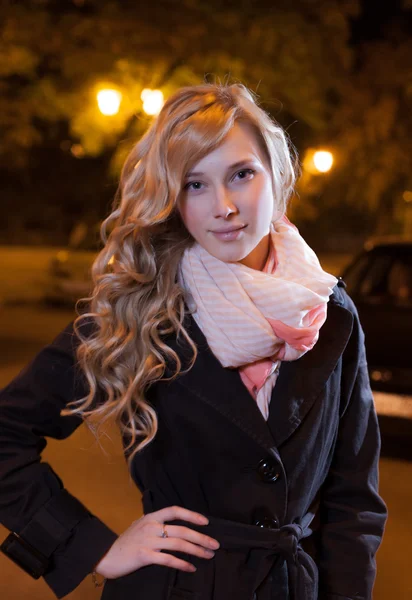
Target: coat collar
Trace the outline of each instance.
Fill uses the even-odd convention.
[[[290,437],[305,417],[333,371],[346,345],[352,330],[353,320],[352,314],[343,306],[343,296],[336,287],[328,305],[328,316],[320,331],[319,339],[313,349],[295,361],[286,361],[282,362],[278,378],[271,397],[268,422],[264,419],[256,403],[242,382],[237,369],[224,368],[209,348],[205,337],[193,318],[188,315],[184,324],[198,349],[198,355],[194,365],[187,373],[178,376],[177,382],[191,392],[200,400],[208,404],[268,451],[278,447]],[[183,341],[168,340],[168,344],[177,352],[184,364],[191,355],[191,351]]]

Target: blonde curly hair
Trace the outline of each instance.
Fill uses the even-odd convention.
[[[142,139],[134,146],[124,165],[112,213],[104,221],[101,228],[101,237],[104,244],[92,267],[94,289],[90,298],[84,299],[89,311],[77,317],[73,326],[80,341],[77,350],[78,363],[87,381],[89,392],[85,397],[70,402],[61,415],[81,415],[95,435],[107,419],[114,419],[128,443],[125,448],[129,466],[135,454],[155,439],[158,425],[156,412],[144,396],[153,383],[166,378],[166,366],[173,365],[171,380],[183,372],[179,356],[164,342],[165,336],[172,334],[183,337],[194,352],[189,369],[197,358],[197,348],[183,325],[185,310],[184,293],[177,281],[177,271],[183,252],[193,241],[178,215],[177,205],[186,173],[200,160],[220,145],[236,122],[245,122],[251,125],[270,165],[275,200],[279,214],[283,214],[295,183],[297,167],[294,149],[283,130],[257,103],[251,92],[243,85],[203,84],[180,89],[166,101],[162,110]],[[81,327],[85,320],[93,321],[92,335],[82,335]],[[91,416],[97,417],[98,426],[91,425]]]

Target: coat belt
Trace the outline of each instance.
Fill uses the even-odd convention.
[[[269,529],[208,516],[209,524],[203,527],[190,526],[200,532],[215,538],[220,542],[220,548],[215,555],[215,590],[212,600],[226,598],[269,600],[288,597],[292,600],[318,600],[318,569],[312,558],[300,545],[302,539],[309,536],[312,532],[309,526],[313,518],[313,513],[309,513],[298,523],[287,524],[277,529]],[[228,551],[241,552],[242,561],[238,566],[238,577],[228,579],[226,556]],[[276,572],[282,557],[286,562],[288,575],[286,582],[282,582]],[[172,524],[183,524],[177,521]]]

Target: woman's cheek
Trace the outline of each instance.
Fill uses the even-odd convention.
[[[181,203],[180,210],[180,214],[184,224],[191,234],[193,228],[193,224],[196,220],[194,213],[194,208],[192,204],[188,198],[184,198],[186,199]]]
[[[186,226],[192,234],[196,234],[202,229],[202,225],[205,226],[206,211],[204,211],[200,205],[194,206],[188,206],[187,217],[187,222]]]

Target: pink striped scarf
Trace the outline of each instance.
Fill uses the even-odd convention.
[[[263,271],[254,270],[239,263],[226,263],[217,259],[196,243],[185,251],[179,268],[179,282],[185,291],[187,304],[213,352],[223,367],[238,368],[243,382],[255,400],[265,419],[268,418],[270,397],[277,378],[280,362],[296,360],[313,348],[319,337],[319,331],[326,319],[328,300],[337,279],[323,270],[316,255],[300,235],[296,227],[284,217],[271,225],[271,251]]]

